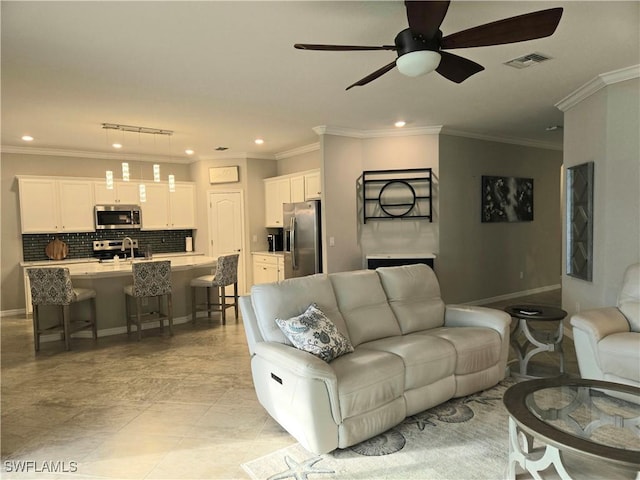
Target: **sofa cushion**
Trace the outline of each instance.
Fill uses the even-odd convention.
[[[316,356],[327,362],[331,361],[344,354],[353,352],[353,347],[348,339],[338,331],[333,322],[320,310],[312,303],[303,314],[287,319],[276,318],[276,323],[296,348],[303,350]]]
[[[329,277],[333,286],[338,306],[346,324],[351,342],[355,347],[364,342],[402,334],[399,325],[389,305],[378,276],[374,270],[363,270],[331,274]]]
[[[600,368],[605,375],[610,374],[630,380],[636,383],[640,383],[640,334],[633,332],[625,332],[623,333],[616,333],[608,336],[599,341],[597,345]]]
[[[482,327],[442,327],[419,333],[428,336],[437,337],[450,343],[456,351],[456,358],[455,375],[464,375],[481,371],[497,364],[499,360],[502,347],[502,342],[499,333],[493,329]]]
[[[628,267],[624,275],[622,288],[618,298],[618,307],[628,321],[630,326],[630,330],[634,332],[640,332],[640,263]]]
[[[410,335],[390,337],[362,344],[359,348],[364,348],[385,351],[399,356],[403,360],[405,371],[405,390],[417,388],[430,384],[453,374],[456,366],[456,351],[449,341],[425,335]]]
[[[440,289],[438,281],[432,269],[422,264],[394,267],[381,267],[376,270],[379,276],[390,305],[398,321],[403,334],[444,326],[444,304],[440,297]]]
[[[331,364],[336,376],[341,416],[343,420],[347,418],[373,410],[402,396],[404,391],[404,365],[400,357],[390,353],[361,348],[357,348],[352,354],[342,356],[334,360]]]
[[[336,326],[339,331],[349,339],[348,331],[338,307],[331,283],[326,275],[319,274],[303,277],[290,279],[275,283],[254,285],[251,290],[251,299],[256,316],[260,332],[265,341],[272,341],[292,345],[275,322],[276,318],[289,318],[299,315],[305,311],[309,305],[315,303]]]

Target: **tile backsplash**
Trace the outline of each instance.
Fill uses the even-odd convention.
[[[150,244],[154,253],[176,253],[185,251],[185,238],[193,235],[193,230],[172,230],[144,231],[136,229],[128,229],[124,230],[102,230],[93,232],[46,234],[22,234],[23,261],[35,261],[48,260],[45,251],[47,244],[56,237],[68,245],[68,259],[93,257],[93,251],[92,241],[103,240],[121,239],[128,236],[138,240],[140,250],[144,251]]]

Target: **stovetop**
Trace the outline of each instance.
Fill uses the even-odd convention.
[[[117,256],[122,259],[129,258],[131,255],[131,247],[128,240],[124,241],[124,239],[120,239],[116,240],[101,240],[93,242],[93,256],[101,260],[110,260]],[[134,258],[139,258],[144,257],[144,252],[140,252],[138,248],[138,239],[131,239],[132,244],[133,244]],[[122,248],[124,242],[127,247],[123,250]]]

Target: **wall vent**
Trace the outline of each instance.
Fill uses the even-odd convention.
[[[543,62],[552,58],[544,54],[538,52],[534,52],[517,58],[504,63],[505,65],[520,69],[526,68],[539,63]]]

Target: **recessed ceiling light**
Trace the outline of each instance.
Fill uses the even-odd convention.
[[[256,138],[258,139],[255,139],[255,144],[260,145],[264,144],[264,140],[260,138]]]
[[[188,155],[192,155],[194,154],[194,150],[190,149],[186,149],[185,152]]]
[[[113,148],[119,149],[122,148],[122,144],[118,143],[114,143],[113,145],[112,143]]]
[[[29,142],[34,140],[34,137],[33,137],[29,135],[25,135],[20,138],[24,141],[25,141]]]
[[[406,124],[406,122],[404,121],[398,121],[394,123],[395,127],[401,128],[405,126]]]

